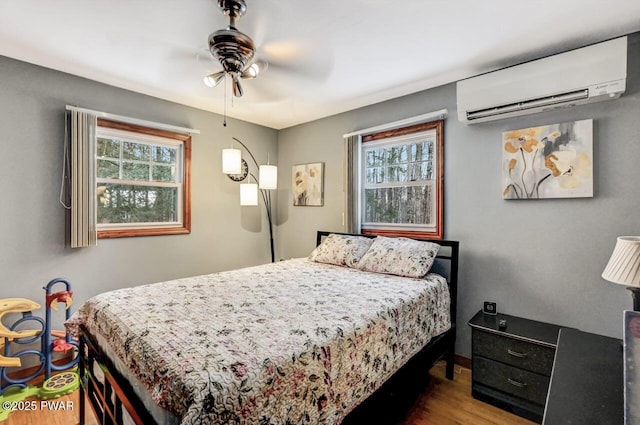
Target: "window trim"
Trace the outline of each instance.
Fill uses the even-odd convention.
[[[104,128],[121,130],[146,135],[166,138],[180,141],[183,145],[182,184],[182,222],[171,226],[165,226],[164,223],[159,225],[153,225],[153,223],[135,223],[136,228],[100,229],[97,231],[98,239],[104,239],[126,237],[151,236],[185,234],[191,234],[191,198],[190,194],[191,144],[191,135],[146,127],[134,124],[118,122],[98,117],[97,128]]]
[[[393,230],[389,229],[362,228],[362,217],[359,218],[360,222],[361,232],[363,234],[386,236],[422,238],[429,239],[442,239],[444,236],[444,119],[437,120],[369,134],[363,135],[361,141],[362,146],[359,155],[363,151],[365,143],[370,142],[434,130],[435,130],[435,141],[436,157],[434,174],[435,179],[434,186],[436,190],[435,221],[435,227],[434,231],[397,229]],[[362,199],[364,186],[361,168],[359,173],[358,198]],[[361,203],[358,214],[362,214],[363,206]],[[404,225],[402,226],[408,227],[411,225]]]

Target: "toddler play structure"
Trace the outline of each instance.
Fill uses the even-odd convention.
[[[58,311],[58,303],[65,303],[65,320],[70,317],[70,307],[72,303],[72,293],[69,281],[58,278],[51,281],[43,288],[46,292],[45,299],[45,320],[31,313],[40,308],[39,304],[28,299],[18,298],[0,299],[0,422],[5,420],[11,411],[16,410],[12,408],[27,398],[37,397],[43,399],[55,398],[70,393],[78,388],[79,380],[75,367],[79,359],[75,353],[78,345],[66,331],[52,331],[51,327],[52,311]],[[22,358],[35,358],[35,366],[27,369],[27,375],[14,373],[23,365]],[[63,364],[53,361],[53,353],[71,354],[71,359]],[[22,316],[7,327],[3,319],[8,314],[21,314]],[[44,383],[39,387],[27,384],[42,374],[44,375]],[[65,289],[55,292],[51,289],[59,284],[65,285]],[[39,348],[16,349],[21,345],[39,346]],[[61,372],[52,376],[52,372]],[[64,362],[65,357],[60,361]]]

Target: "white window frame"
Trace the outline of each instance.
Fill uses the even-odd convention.
[[[446,110],[435,113],[425,114],[418,117],[411,118],[345,135],[346,149],[345,155],[351,163],[346,165],[345,175],[352,173],[352,177],[345,178],[346,207],[348,223],[347,227],[365,234],[385,236],[401,236],[424,239],[444,239],[444,129]],[[434,141],[433,160],[433,168],[435,208],[433,212],[434,223],[415,225],[407,223],[363,223],[364,213],[365,194],[364,189],[365,175],[364,153],[368,146],[379,146],[386,143],[397,143],[402,140],[410,140],[414,137],[425,140],[425,135]],[[353,135],[359,136],[354,140]],[[426,119],[438,117],[434,120]]]
[[[149,181],[114,178],[101,178],[96,176],[96,188],[101,184],[109,184],[130,185],[142,187],[177,187],[176,221],[162,222],[128,223],[97,223],[98,239],[143,236],[153,236],[190,233],[191,220],[190,195],[190,164],[191,136],[179,133],[132,124],[122,123],[99,118],[96,130],[96,142],[98,137],[113,138],[125,141],[153,146],[165,146],[177,149],[176,161],[175,182],[151,181],[151,174]],[[120,158],[98,157],[96,152],[96,171],[98,159],[106,159],[117,160],[119,164],[119,176],[122,177],[122,164],[126,162],[164,165],[153,161],[153,156],[149,161],[123,160],[122,155],[123,143],[120,143]]]
[[[97,231],[104,230],[137,229],[183,227],[183,193],[184,143],[178,140],[110,128],[98,127],[96,133],[96,138],[116,138],[124,142],[129,142],[151,146],[165,146],[177,149],[176,164],[176,182],[169,182],[133,180],[96,177],[96,184],[115,184],[145,187],[172,187],[177,189],[177,208],[176,215],[179,220],[168,222],[115,223],[97,223]],[[153,161],[123,160],[123,143],[120,143],[120,158],[96,157],[96,160],[105,159],[117,159],[119,163],[119,173],[122,177],[122,164],[125,162],[149,164],[151,173]]]
[[[417,133],[387,138],[376,141],[361,143],[360,152],[359,200],[360,204],[359,208],[361,228],[367,230],[417,231],[424,231],[431,232],[435,231],[437,219],[436,216],[437,198],[436,193],[436,182],[438,158],[437,139],[436,129],[433,129]],[[366,189],[373,189],[395,187],[410,187],[413,186],[429,186],[433,192],[431,200],[431,222],[423,224],[399,223],[387,223],[369,222],[365,221],[366,201]],[[432,155],[428,161],[432,163],[432,179],[400,182],[376,183],[369,184],[366,182],[367,160],[367,152],[373,150],[383,147],[391,147],[405,145],[409,145],[416,142],[424,142],[429,141],[433,146],[432,151]],[[410,160],[407,164],[411,164]]]

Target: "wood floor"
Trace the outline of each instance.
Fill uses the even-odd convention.
[[[535,425],[535,423],[512,414],[493,406],[474,399],[471,395],[471,369],[456,366],[454,380],[451,381],[445,378],[445,362],[439,362],[431,369],[429,382],[403,419],[399,421],[396,425]]]
[[[79,392],[76,390],[73,394],[61,397],[57,399],[48,401],[56,403],[44,404],[38,399],[29,399],[35,403],[36,409],[32,411],[21,410],[12,412],[6,421],[0,423],[3,425],[74,425],[79,423]],[[89,408],[85,423],[88,425],[99,425]],[[62,411],[61,407],[66,409]]]
[[[471,370],[456,366],[454,381],[447,380],[444,375],[444,363],[440,362],[431,370],[428,380],[426,379],[415,388],[408,389],[391,395],[393,405],[390,409],[386,403],[382,409],[376,409],[374,418],[368,417],[372,413],[351,415],[347,420],[348,425],[374,424],[379,425],[534,425],[534,423],[521,418],[472,398],[470,393],[471,383]],[[75,393],[56,400],[72,410],[59,410],[48,409],[46,405],[41,406],[39,400],[35,400],[38,408],[33,412],[20,411],[12,413],[2,425],[73,425],[78,423],[79,405],[77,390]],[[98,425],[88,407],[87,425]]]

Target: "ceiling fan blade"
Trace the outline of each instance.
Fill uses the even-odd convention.
[[[201,67],[206,70],[220,69],[220,65],[219,61],[215,58],[213,56],[210,52],[208,48],[204,47],[197,50],[192,56]]]
[[[286,73],[288,77],[297,77],[319,81],[323,81],[329,77],[333,67],[333,60],[332,55],[328,52],[323,52],[300,41],[284,41],[274,41],[267,43],[259,52],[261,58],[269,63],[269,70],[278,73]]]
[[[320,82],[325,81],[329,76],[333,66],[329,63],[298,63],[276,62],[270,62],[270,70],[269,74],[281,76],[280,78],[300,79],[309,81]]]
[[[248,87],[245,96],[248,102],[255,104],[267,104],[280,102],[289,98],[292,93],[291,89],[280,83],[276,80],[262,79],[262,76],[247,83]]]
[[[195,49],[178,46],[172,46],[172,48],[166,50],[161,64],[156,67],[160,72],[166,75],[175,75],[175,74],[192,76],[193,79],[211,77],[204,84],[214,84],[214,74],[222,70],[220,64],[210,54],[206,48],[199,48]]]
[[[252,1],[248,6],[247,14],[235,24],[240,30],[251,36],[256,46],[262,45],[274,29],[274,23],[281,22],[285,15],[291,15],[290,7],[284,8],[281,1],[277,0],[261,0],[256,2]]]

